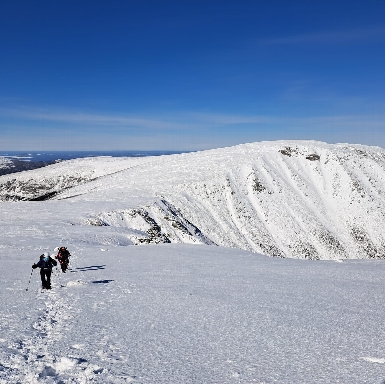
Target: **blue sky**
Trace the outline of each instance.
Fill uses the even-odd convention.
[[[123,1],[45,0],[25,1],[0,1],[0,150],[191,150],[215,148],[248,142],[286,139],[319,140],[331,143],[344,142],[385,146],[385,0],[351,1],[199,0],[129,0]]]

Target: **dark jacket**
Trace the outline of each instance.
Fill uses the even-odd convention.
[[[64,247],[63,247],[59,249],[58,254],[56,257],[56,259],[58,259],[61,265],[62,264],[68,264],[69,262],[69,257],[71,256],[69,251]]]
[[[34,269],[38,267],[42,269],[47,269],[52,270],[53,266],[57,266],[57,262],[53,259],[50,256],[46,257],[43,255],[41,255],[40,258],[39,262],[35,264],[33,264],[32,268],[34,268]]]

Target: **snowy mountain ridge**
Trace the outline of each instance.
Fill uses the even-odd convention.
[[[0,261],[4,272],[0,284],[0,329],[0,383],[56,384],[61,383],[86,384],[175,384],[218,383],[224,384],[277,383],[383,383],[385,363],[383,329],[384,308],[383,260],[339,260],[343,258],[380,258],[382,250],[384,151],[378,148],[305,142],[253,143],[224,149],[172,156],[139,158],[94,158],[63,162],[39,169],[0,177],[1,196],[0,211]],[[66,246],[71,253],[69,268],[65,274],[57,266],[51,275],[52,290],[42,290],[39,271],[31,268],[44,251],[56,256],[57,246]],[[338,259],[334,261],[306,262],[288,257]],[[258,254],[258,248],[266,254],[285,257],[268,257]]]
[[[5,201],[34,200],[65,200],[75,205],[81,202],[93,202],[94,210],[72,224],[81,226],[92,225],[115,231],[130,244],[157,243],[191,243],[228,246],[279,257],[315,259],[385,258],[385,239],[382,232],[385,221],[385,152],[382,148],[343,144],[330,144],[308,141],[278,141],[247,144],[207,151],[158,157],[132,158],[92,158],[67,161],[40,169],[0,177],[0,200]],[[106,201],[112,204],[113,209],[94,211]]]

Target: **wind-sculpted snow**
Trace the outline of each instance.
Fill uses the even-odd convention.
[[[137,230],[126,234],[133,244],[166,243],[194,243],[212,245],[216,245],[208,238],[195,226],[184,217],[181,211],[177,209],[165,200],[160,200],[152,205],[144,208],[135,208],[118,211],[106,212],[100,214],[95,218],[88,218],[85,223],[97,226],[110,226],[124,228],[134,228]]]
[[[37,171],[0,179],[2,200],[34,199],[38,196],[70,201],[74,203],[84,201],[103,202],[108,201],[117,203],[119,208],[108,211],[89,212],[81,224],[118,228],[133,244],[154,243],[192,243],[218,245],[240,248],[273,256],[314,259],[385,258],[385,239],[382,232],[385,222],[385,152],[382,148],[343,144],[333,145],[316,142],[284,141],[255,143],[208,151],[153,158],[129,159],[100,159],[66,162]],[[99,168],[107,162],[108,170]]]
[[[119,172],[135,164],[135,159],[127,158],[122,158],[120,163],[109,157],[93,158],[77,159],[63,162],[48,166],[43,169],[37,169],[17,174],[9,174],[0,178],[0,199],[3,201],[18,201],[22,200],[33,201],[38,201],[47,200],[53,197],[58,193],[64,190],[84,183],[112,173]]]

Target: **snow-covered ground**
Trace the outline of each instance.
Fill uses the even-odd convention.
[[[0,250],[3,277],[0,283],[1,289],[0,383],[12,383],[224,383],[383,383],[385,379],[385,342],[383,336],[383,325],[385,294],[383,287],[383,261],[353,260],[339,263],[334,261],[311,261],[271,258],[253,253],[221,247],[174,244],[118,247],[112,246],[102,248],[92,243],[74,241],[68,244],[73,256],[70,270],[65,274],[54,272],[52,292],[41,292],[37,270],[33,275],[29,290],[25,291],[33,262],[38,260],[40,252],[32,249],[28,252]]]
[[[0,177],[0,258],[3,274],[0,284],[0,384],[135,383],[151,384],[226,383],[385,383],[385,342],[383,336],[384,301],[384,261],[378,259],[384,225],[383,192],[385,186],[383,149],[357,146],[330,146],[322,143],[279,142],[253,144],[200,153],[137,159],[95,158],[69,161],[32,171]],[[71,270],[64,274],[54,269],[52,291],[41,292],[38,269],[32,272],[31,266],[43,252],[66,245],[72,254]],[[306,254],[294,254],[285,242],[308,241],[325,260],[314,261],[265,256],[258,253],[257,238],[266,254],[281,252],[286,256],[305,258]],[[319,243],[314,231],[321,224],[334,239]],[[362,232],[351,232],[352,219]],[[40,197],[46,201],[19,201]],[[334,244],[328,254],[326,245],[328,241]]]
[[[95,201],[93,213],[83,218],[81,225],[88,224],[113,227],[133,243],[189,243],[212,244],[249,250],[271,256],[320,259],[385,258],[385,240],[382,230],[385,226],[385,152],[382,148],[343,144],[333,145],[317,142],[279,141],[248,144],[208,151],[168,156],[137,158],[103,158],[81,159],[64,162],[37,170],[0,177],[0,200],[65,200],[75,203]],[[116,203],[107,209],[102,205],[107,201]]]
[[[385,379],[385,338],[383,325],[385,294],[383,287],[383,261],[363,260],[338,263],[334,261],[313,262],[300,260],[271,258],[249,252],[220,247],[174,244],[101,248],[92,244],[75,242],[68,245],[73,255],[70,271],[65,274],[54,271],[52,292],[41,292],[37,270],[33,275],[29,290],[25,291],[33,262],[38,260],[39,252],[0,252],[3,277],[0,283],[1,291],[0,383],[149,383],[383,383]]]

